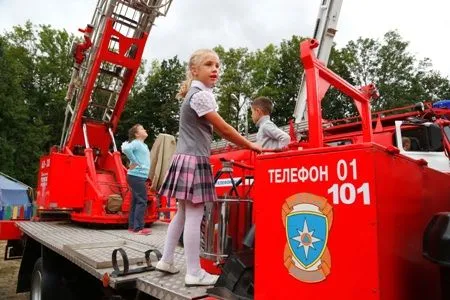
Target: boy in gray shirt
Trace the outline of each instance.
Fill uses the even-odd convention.
[[[257,144],[261,145],[265,149],[280,149],[286,147],[290,142],[290,136],[286,133],[280,129],[271,121],[270,116],[273,110],[273,103],[269,98],[261,96],[253,100],[251,104],[252,119],[258,128],[256,139]]]

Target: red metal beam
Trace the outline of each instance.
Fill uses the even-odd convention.
[[[318,61],[313,51],[319,44],[317,40],[313,39],[301,42],[300,47],[300,57],[303,63],[305,72],[307,91],[308,119],[309,136],[308,143],[310,147],[324,147],[323,138],[322,119],[321,102],[326,91],[330,85],[334,86],[338,90],[352,98],[361,116],[363,132],[363,138],[364,142],[371,142],[373,134],[371,124],[370,99],[378,95],[374,85],[370,85],[363,87],[359,90],[330,70]]]

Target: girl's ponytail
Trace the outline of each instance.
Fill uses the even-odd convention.
[[[180,84],[180,88],[176,96],[176,98],[180,100],[184,98],[189,90],[192,83],[193,79],[189,66],[186,72],[186,79]]]

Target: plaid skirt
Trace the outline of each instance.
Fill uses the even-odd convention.
[[[172,159],[172,162],[158,193],[163,196],[166,196],[168,199],[173,198],[192,201],[192,203],[197,203],[208,202],[217,200],[217,197],[210,162],[208,157],[188,155],[184,154],[175,154]]]

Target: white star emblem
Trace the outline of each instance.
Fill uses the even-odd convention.
[[[308,225],[305,218],[304,224],[303,227],[302,231],[298,230],[299,235],[291,239],[298,241],[299,243],[298,247],[297,248],[303,247],[306,259],[308,259],[308,255],[309,249],[310,247],[314,249],[314,243],[321,241],[321,240],[313,236],[314,235],[314,231],[309,231],[308,226]]]

